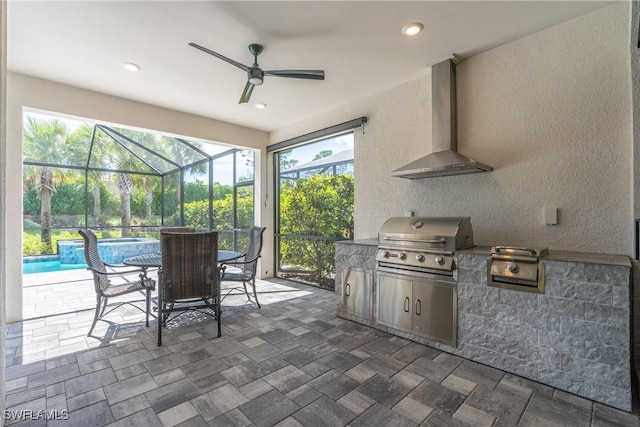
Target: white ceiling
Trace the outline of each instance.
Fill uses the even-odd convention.
[[[361,97],[424,75],[429,66],[455,55],[463,59],[610,4],[596,1],[407,1],[256,1],[42,1],[8,0],[8,70],[147,103],[269,131],[281,128]],[[255,87],[250,104],[237,104],[247,79],[244,71],[187,45],[195,42],[243,64],[251,65],[253,59],[247,48],[250,43],[262,43],[265,48],[258,61],[262,69],[325,69],[325,81],[291,79],[267,76],[263,85]],[[412,21],[424,23],[425,31],[414,39],[401,35],[402,25]],[[135,62],[143,68],[137,73],[126,72],[121,65],[126,61]],[[264,103],[269,106],[262,111],[255,108],[254,103]]]

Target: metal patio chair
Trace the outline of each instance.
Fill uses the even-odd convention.
[[[124,269],[120,266],[111,265],[104,262],[99,255],[97,238],[94,232],[88,229],[79,229],[79,234],[84,238],[84,254],[88,268],[93,274],[96,297],[96,311],[92,325],[87,335],[90,336],[98,320],[101,320],[104,316],[122,305],[128,304],[146,313],[146,326],[149,327],[149,318],[151,303],[151,293],[155,288],[155,281],[147,277],[144,269]],[[115,303],[107,312],[108,299],[136,292],[145,292],[146,307],[143,309],[133,303],[139,301],[127,301]]]
[[[224,270],[222,276],[222,282],[229,282],[242,283],[244,288],[235,287],[222,289],[226,293],[223,298],[231,294],[234,290],[244,291],[249,301],[251,300],[247,285],[251,287],[255,302],[259,308],[261,307],[257,297],[255,282],[258,260],[261,256],[261,252],[263,241],[263,234],[267,227],[261,227],[253,226],[249,233],[249,243],[247,249],[239,259],[223,263]]]
[[[217,319],[217,335],[221,337],[220,282],[220,268],[217,264],[218,248],[218,232],[178,233],[161,231],[160,242],[162,257],[162,264],[158,276],[158,347],[162,342],[162,330],[168,322],[189,311],[198,310]]]

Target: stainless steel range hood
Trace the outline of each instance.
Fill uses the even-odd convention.
[[[391,176],[412,179],[418,179],[432,177],[491,171],[493,168],[469,158],[457,152],[456,93],[455,70],[453,60],[449,59],[432,66],[432,153],[392,172]]]

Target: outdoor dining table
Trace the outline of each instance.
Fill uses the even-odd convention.
[[[162,254],[159,252],[154,252],[152,253],[147,253],[134,256],[124,259],[122,264],[139,267],[145,270],[149,268],[158,268],[162,266]],[[218,250],[218,263],[221,263],[231,261],[240,258],[243,254],[238,252],[225,250]]]

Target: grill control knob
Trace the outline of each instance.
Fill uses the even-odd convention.
[[[417,254],[415,257],[416,260],[420,262],[423,262],[425,259],[424,255],[421,254]]]
[[[401,252],[398,254],[398,258],[402,260],[406,259],[406,254]]]
[[[436,256],[435,259],[436,264],[441,265],[443,265],[445,262],[444,258],[441,256]]]
[[[388,251],[384,250],[383,252],[382,250],[382,255],[384,258],[388,258],[390,254],[389,253]]]
[[[518,264],[510,262],[510,263],[507,264],[507,270],[512,273],[516,273],[519,271],[519,267]]]

